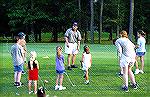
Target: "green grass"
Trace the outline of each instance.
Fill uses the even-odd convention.
[[[120,77],[116,76],[116,72],[118,72],[119,68],[117,61],[116,50],[115,46],[111,45],[109,45],[89,44],[93,62],[90,71],[89,76],[90,82],[89,86],[84,84],[83,73],[79,68],[77,69],[73,69],[73,71],[68,71],[67,69],[67,72],[70,77],[72,81],[76,86],[72,87],[68,80],[66,76],[64,76],[64,80],[63,85],[67,87],[67,89],[62,91],[54,91],[56,73],[55,75],[55,47],[58,45],[62,45],[64,48],[64,44],[48,43],[28,43],[27,46],[28,54],[27,59],[29,59],[29,52],[33,50],[35,50],[36,51],[38,56],[37,59],[38,60],[40,65],[40,69],[39,73],[42,79],[43,80],[47,80],[50,82],[45,85],[47,89],[46,94],[50,97],[55,97],[53,96],[62,97],[141,97],[141,96],[145,97],[149,97],[150,85],[150,69],[149,71],[150,65],[150,49],[149,51],[150,45],[147,45],[147,52],[145,56],[145,73],[143,74],[136,75],[136,79],[140,87],[136,90],[129,88],[129,92],[127,93],[126,93],[121,90],[121,86],[122,80]],[[27,80],[27,74],[23,75],[21,80],[25,85],[19,88],[18,91],[13,85],[13,67],[11,58],[10,53],[10,48],[12,45],[12,43],[8,43],[2,44],[1,42],[0,47],[0,78],[1,76],[0,84],[1,94],[0,92],[0,97],[16,97],[15,93],[16,93],[17,90],[21,95],[17,97],[35,97],[35,95],[29,95],[28,93]],[[80,52],[77,56],[76,63],[79,67],[80,65],[79,61],[81,60],[81,57],[83,49],[83,45],[82,43]],[[51,58],[47,59],[43,59],[44,56],[48,56]],[[39,86],[43,85],[39,79],[39,83],[38,87]],[[65,53],[65,64],[66,62],[67,56]]]

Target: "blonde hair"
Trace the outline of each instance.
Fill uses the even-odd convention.
[[[30,58],[31,56],[30,60],[33,60],[31,61],[35,60],[36,56],[37,58],[37,53],[35,51],[31,51],[30,54]]]
[[[124,30],[123,29],[120,33],[121,37],[125,37],[128,38],[127,32]]]

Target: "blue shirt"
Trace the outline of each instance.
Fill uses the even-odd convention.
[[[17,43],[15,44],[11,47],[11,54],[14,66],[23,65],[24,64],[23,55],[23,47]]]
[[[61,57],[56,56],[56,70],[60,71],[65,70],[64,63],[64,56],[62,55],[59,56]]]

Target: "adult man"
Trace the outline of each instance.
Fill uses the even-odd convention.
[[[23,46],[25,42],[26,44],[25,39],[25,35],[23,32],[22,35],[17,34],[19,35],[15,37],[15,42],[16,42],[11,48],[11,54],[13,62],[14,68],[14,86],[19,86],[17,87],[21,86],[21,81],[20,83],[23,68],[24,62],[23,49],[22,44]]]
[[[81,38],[81,34],[80,33],[77,29],[78,29],[77,22],[74,22],[72,28],[70,28],[66,31],[65,36],[65,53],[68,54],[67,62],[68,60],[67,64],[68,62],[68,67],[67,68],[68,70],[72,70],[72,68],[78,68],[76,67],[78,66],[74,65],[76,57],[76,55],[79,51]],[[72,65],[70,65],[70,61],[72,57]]]

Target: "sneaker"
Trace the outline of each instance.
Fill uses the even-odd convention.
[[[139,69],[136,69],[134,74],[139,74],[140,70],[139,72]]]
[[[139,70],[139,71],[142,75],[144,73],[143,70]]]
[[[23,86],[24,84],[20,82],[18,82],[17,88]]]
[[[14,86],[18,86],[18,82],[16,82],[15,81]]]
[[[71,65],[71,68],[79,68],[75,65]]]
[[[33,91],[29,91],[29,94],[33,93]]]
[[[26,74],[26,72],[22,71],[22,74]]]
[[[86,80],[85,84],[88,85],[89,84],[89,80]]]
[[[127,86],[123,86],[122,89],[123,91],[128,92],[129,91]]]
[[[134,89],[137,89],[137,87],[138,89],[137,84],[133,84],[130,86]]]
[[[122,76],[124,75],[120,72],[119,71],[118,76]]]
[[[65,90],[67,88],[62,86],[61,86],[60,85],[59,90]]]
[[[58,90],[59,88],[59,86],[57,84],[55,87],[55,90]]]
[[[69,65],[67,68],[68,70],[72,70],[72,69]]]

